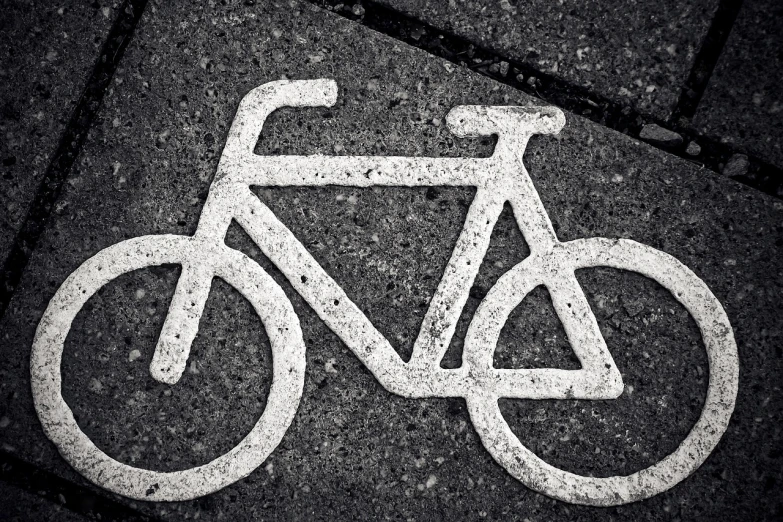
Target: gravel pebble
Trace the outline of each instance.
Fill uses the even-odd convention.
[[[677,133],[661,127],[656,124],[645,124],[642,129],[639,136],[641,139],[654,144],[670,147],[678,146],[683,143],[683,138]]]
[[[747,173],[749,165],[749,161],[747,156],[743,154],[733,154],[724,167],[722,172],[725,176],[730,177],[741,176]]]
[[[691,141],[688,145],[686,149],[686,153],[691,156],[698,156],[701,152],[701,147],[695,141]]]

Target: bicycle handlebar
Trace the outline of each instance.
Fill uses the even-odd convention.
[[[261,133],[263,125],[267,117],[276,109],[286,107],[330,107],[336,103],[337,97],[337,86],[336,81],[329,79],[291,81],[285,80],[271,82],[251,90],[241,101],[235,117],[230,129],[224,150],[224,154],[237,152],[242,153],[252,152]]]

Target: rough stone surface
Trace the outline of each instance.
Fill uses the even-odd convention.
[[[89,520],[77,514],[64,507],[0,481],[0,518],[7,522],[25,522],[29,521],[54,522],[78,522]]]
[[[672,147],[680,145],[683,141],[682,135],[664,128],[656,124],[645,124],[641,130],[639,137],[644,140],[653,144],[663,146]]]
[[[117,1],[89,2],[85,0],[70,0],[54,3],[25,0],[4,2],[0,25],[0,192],[0,264],[4,262],[15,237],[22,224],[72,111],[78,101],[116,13]]]
[[[620,0],[579,2],[571,0],[558,2],[546,0],[527,1],[487,0],[379,0],[384,4],[447,31],[451,32],[540,70],[607,96],[615,101],[628,104],[643,112],[665,119],[671,114],[719,2],[711,0],[700,0],[653,2],[636,2],[631,6]]]
[[[133,502],[136,507],[170,520],[198,516],[213,519],[455,518],[624,520],[773,518],[779,514],[781,392],[780,303],[783,206],[780,202],[569,114],[560,136],[532,138],[524,161],[561,240],[595,236],[630,238],[672,254],[701,276],[723,304],[734,327],[741,361],[738,403],[727,433],[703,466],[680,485],[649,500],[617,508],[597,509],[560,503],[526,489],[491,459],[473,430],[463,401],[456,399],[406,399],[389,394],[325,326],[237,226],[230,227],[226,243],[252,255],[283,286],[301,320],[307,351],[307,372],[301,405],[279,448],[247,478],[205,498],[176,504]],[[530,104],[528,97],[304,4],[236,5],[214,7],[161,5],[146,12],[49,228],[0,327],[0,396],[5,398],[0,444],[23,458],[70,479],[82,481],[45,438],[31,402],[28,358],[35,328],[47,303],[66,276],[99,250],[127,238],[148,234],[192,234],[239,100],[253,87],[281,78],[335,78],[340,88],[337,106],[330,109],[289,109],[272,114],[257,147],[258,153],[387,154],[455,156],[489,155],[491,141],[451,137],[442,122],[448,109],[460,103]],[[104,287],[77,317],[65,345],[62,391],[80,426],[102,450],[123,462],[156,470],[184,469],[207,462],[236,445],[261,415],[269,389],[271,354],[262,326],[248,303],[224,282],[215,282],[183,379],[174,387],[158,383],[148,373],[152,352],[179,274],[177,266],[135,271]],[[589,269],[577,273],[627,387],[617,401],[503,400],[500,409],[523,444],[551,464],[573,472],[600,476],[627,474],[655,463],[678,446],[700,413],[707,384],[707,360],[694,322],[667,292],[644,277],[610,269]],[[472,197],[471,189],[332,188],[267,188],[256,191],[407,360],[426,306],[454,245]],[[575,368],[575,361],[546,291],[539,287],[518,306],[503,330],[495,355],[495,366]],[[529,252],[508,208],[500,219],[443,366],[458,367],[469,318],[496,280]]]
[[[749,0],[744,2],[722,54],[695,115],[693,124],[697,131],[742,150],[753,154],[779,167],[783,167],[783,91],[780,86],[783,75],[783,30],[783,7],[778,0]]]

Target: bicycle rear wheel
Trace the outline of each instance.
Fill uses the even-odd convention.
[[[304,385],[305,347],[299,322],[291,304],[278,284],[257,264],[245,255],[222,244],[215,244],[187,236],[155,235],[130,239],[104,249],[86,261],[68,277],[52,298],[37,328],[31,355],[31,380],[34,404],[45,433],[55,444],[63,457],[78,471],[95,484],[118,494],[140,500],[177,501],[198,498],[223,488],[247,476],[261,464],[279,443],[296,413]],[[87,300],[104,285],[124,273],[161,264],[183,264],[196,259],[209,259],[215,276],[223,279],[246,297],[262,320],[271,344],[273,363],[273,379],[263,414],[245,438],[229,452],[204,465],[176,472],[161,472],[138,468],[121,463],[104,453],[81,431],[61,393],[61,363],[64,343],[73,320]]]
[[[573,241],[559,245],[558,263],[572,273],[579,268],[602,266],[636,272],[656,281],[668,290],[689,312],[699,327],[707,354],[709,366],[709,383],[705,403],[699,419],[677,449],[656,464],[627,476],[615,476],[602,478],[581,476],[555,467],[545,462],[523,445],[509,427],[499,408],[497,395],[476,391],[466,398],[471,419],[485,447],[499,464],[528,487],[553,498],[576,504],[603,506],[619,505],[649,498],[674,486],[695,471],[714,449],[728,425],[736,400],[739,371],[737,349],[730,323],[722,306],[703,281],[684,265],[670,255],[634,241],[593,238]],[[466,339],[477,339],[498,338],[503,324],[496,319],[506,316],[525,296],[515,295],[513,288],[525,277],[523,272],[512,269],[497,282],[498,292],[490,291],[473,318]],[[494,352],[494,342],[470,348],[484,355]],[[486,329],[488,325],[497,330],[490,335],[473,335],[471,329]],[[514,295],[511,301],[500,296]]]

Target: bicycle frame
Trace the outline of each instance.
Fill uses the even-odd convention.
[[[230,222],[235,219],[304,299],[389,391],[407,397],[464,397],[473,424],[485,448],[500,465],[528,487],[558,499],[581,504],[611,506],[648,498],[679,483],[703,463],[726,430],[737,398],[739,363],[732,327],[718,299],[695,273],[667,253],[628,239],[589,238],[560,243],[522,162],[525,145],[533,133],[557,133],[565,124],[563,113],[554,108],[458,106],[446,118],[450,130],[458,136],[498,134],[498,144],[490,158],[419,158],[393,157],[257,156],[252,152],[266,117],[278,107],[333,105],[337,87],[331,79],[269,83],[251,91],[241,102],[194,236],[156,235],[131,238],[100,250],[71,273],[53,296],[36,330],[30,364],[33,401],[44,431],[74,468],[100,487],[139,500],[186,500],[212,493],[249,475],[274,451],[295,416],[305,383],[306,349],[296,312],[279,284],[252,259],[224,244]],[[206,464],[180,471],[160,472],[120,463],[99,449],[80,428],[62,395],[61,364],[66,337],[78,312],[99,289],[126,272],[169,263],[182,264],[182,271],[150,365],[153,378],[174,385],[182,375],[214,277],[221,277],[246,297],[266,327],[272,351],[272,381],[263,413],[249,433],[230,450]],[[685,307],[700,329],[709,364],[709,384],[701,416],[677,449],[653,465],[625,476],[597,477],[577,475],[548,464],[523,445],[503,417],[497,398],[612,399],[623,393],[622,381],[574,271],[597,266],[633,271],[660,283]],[[406,363],[296,238],[252,192],[250,186],[328,186],[474,186],[477,192],[454,250],[426,314],[410,361]],[[514,308],[538,285],[545,285],[582,369],[493,369],[493,355],[502,329]],[[447,348],[505,201],[509,201],[532,253],[500,277],[478,306],[465,337],[462,367],[444,370],[438,365]]]
[[[408,397],[466,397],[472,393],[508,398],[616,398],[623,391],[622,380],[575,278],[559,269],[556,252],[561,244],[521,159],[526,145],[533,133],[558,133],[565,123],[563,113],[554,108],[539,108],[463,106],[451,110],[446,121],[451,131],[458,136],[498,134],[494,155],[486,158],[379,157],[371,156],[260,156],[252,153],[266,117],[279,107],[330,106],[336,102],[337,86],[331,79],[268,83],[250,92],[240,104],[194,237],[203,241],[222,244],[231,221],[235,219],[311,307],[365,365],[388,391]],[[410,361],[405,363],[392,346],[292,234],[252,192],[250,186],[326,186],[330,185],[357,187],[384,186],[473,186],[476,192],[460,236],[424,318]],[[507,200],[511,204],[519,227],[531,249],[530,257],[519,265],[545,284],[553,277],[566,277],[568,286],[548,286],[556,308],[583,369],[492,369],[492,356],[465,353],[463,367],[443,370],[439,365],[455,331],[456,325],[487,249],[492,231]],[[184,265],[151,365],[151,373],[156,380],[174,384],[182,374],[210,288],[202,282],[211,276],[203,266]],[[577,312],[590,317],[588,328],[569,327],[568,315]]]

